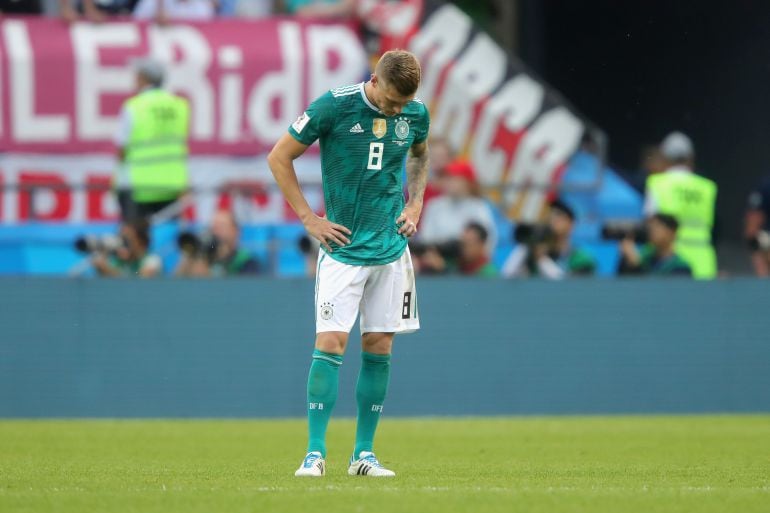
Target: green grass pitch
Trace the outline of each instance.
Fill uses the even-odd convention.
[[[555,417],[543,418],[383,419],[376,447],[381,460],[399,473],[393,480],[346,476],[355,425],[349,420],[334,421],[330,427],[327,477],[319,479],[299,479],[292,476],[304,454],[305,428],[302,420],[268,421],[154,421],[0,421],[0,513],[97,512],[213,513],[326,511],[331,512],[579,512],[770,512],[770,416],[709,416],[641,417]]]

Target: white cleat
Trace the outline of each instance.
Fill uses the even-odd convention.
[[[354,476],[383,477],[394,477],[396,473],[383,467],[372,452],[362,451],[359,455],[359,459],[355,460],[351,456],[351,462],[348,470],[348,474]]]
[[[309,452],[304,459],[300,467],[295,473],[295,477],[320,477],[324,476],[326,467],[325,462],[320,452]]]

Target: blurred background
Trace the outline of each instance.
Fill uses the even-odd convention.
[[[770,75],[770,4],[763,1],[714,2],[515,0],[441,2],[421,0],[0,0],[0,326],[0,416],[302,416],[307,357],[313,334],[313,280],[318,250],[275,186],[265,156],[312,100],[331,88],[367,81],[376,58],[390,48],[408,48],[420,58],[424,77],[418,95],[431,110],[431,173],[418,233],[410,244],[419,279],[419,309],[424,329],[397,346],[390,412],[397,414],[457,414],[752,411],[770,410],[768,289],[764,283],[770,267],[770,150],[764,114],[770,107],[765,85]],[[318,146],[295,162],[300,182],[314,211],[324,214]],[[351,366],[342,370],[340,413],[353,413]]]
[[[559,279],[577,276],[664,275],[706,278],[768,274],[770,186],[766,181],[767,131],[760,113],[767,109],[766,80],[770,6],[749,0],[728,6],[686,2],[511,0],[436,2],[417,0],[2,0],[0,51],[0,273],[10,275],[131,276],[301,276],[312,274],[318,245],[308,239],[273,183],[264,158],[272,145],[311,100],[330,87],[366,80],[372,61],[388,48],[405,47],[423,60],[424,78],[420,94],[432,111],[432,171],[420,231],[411,246],[421,273]],[[138,178],[136,134],[161,130],[159,122],[131,120],[129,103],[143,88],[156,86],[188,101],[179,144],[165,149],[184,156],[149,173],[175,175],[173,184]],[[296,164],[301,181],[314,209],[323,214],[319,156],[315,149]],[[665,199],[674,191],[687,191],[687,201]],[[650,228],[653,214],[674,217]],[[672,175],[652,185],[651,175]]]

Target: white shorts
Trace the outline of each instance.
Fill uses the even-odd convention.
[[[397,260],[388,264],[376,266],[358,266],[343,263],[335,260],[323,251],[319,252],[315,289],[316,333],[333,331],[350,332],[360,311],[361,316],[360,325],[361,333],[408,333],[419,329],[415,289],[415,276],[408,247],[402,256]]]

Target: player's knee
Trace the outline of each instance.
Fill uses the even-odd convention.
[[[315,346],[316,349],[327,353],[340,355],[344,354],[348,338],[348,334],[344,332],[323,332],[317,334]]]
[[[391,354],[394,333],[365,333],[362,337],[362,349],[366,352],[376,354]]]

